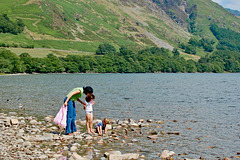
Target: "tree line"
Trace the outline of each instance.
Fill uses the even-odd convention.
[[[69,55],[65,57],[58,57],[52,54],[50,54],[43,58],[36,58],[32,57],[27,53],[23,53],[19,56],[6,49],[0,49],[0,73],[39,73],[61,73],[65,72],[70,73],[152,73],[156,72],[175,73],[179,73],[212,72],[216,73],[229,72],[240,72],[240,54],[237,52],[227,50],[223,51],[216,51],[196,61],[192,60],[186,60],[182,57],[180,57],[177,49],[174,49],[172,52],[167,49],[155,47],[145,49],[135,52],[128,48],[122,47],[118,52],[114,51],[110,52],[102,50],[105,53],[94,56],[87,56]],[[110,49],[114,49],[111,46]]]

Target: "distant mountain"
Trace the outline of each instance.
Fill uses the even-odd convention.
[[[240,16],[240,11],[236,10],[231,10],[233,9],[226,8],[227,10],[237,16]]]
[[[207,37],[212,39],[217,42],[217,40],[210,30],[210,24],[213,23],[221,27],[230,29],[237,32],[240,32],[240,20],[216,3],[209,0],[118,0],[18,0],[0,1],[0,14],[6,14],[13,23],[18,19],[22,20],[25,26],[23,31],[19,34],[14,34],[8,33],[0,34],[0,43],[8,44],[12,44],[20,46],[33,46],[37,48],[50,48],[55,49],[91,52],[95,52],[100,43],[109,43],[118,49],[122,46],[127,46],[135,50],[142,49],[148,47],[155,46],[167,48],[171,50],[178,47],[180,43],[187,43],[191,37],[203,38]],[[204,50],[200,50],[200,56],[205,54]]]

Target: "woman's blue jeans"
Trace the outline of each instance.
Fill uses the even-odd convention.
[[[67,117],[66,134],[72,133],[77,131],[75,123],[76,115],[75,102],[70,100],[69,101],[67,105],[67,109],[68,109],[67,113]],[[64,103],[67,99],[67,96],[64,100]]]

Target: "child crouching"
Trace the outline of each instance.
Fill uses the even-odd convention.
[[[107,129],[106,125],[109,124],[109,119],[108,118],[104,118],[103,120],[99,122],[95,125],[95,129],[96,129],[98,134],[101,135],[103,135],[103,129],[105,132],[104,131],[105,135],[107,133]]]

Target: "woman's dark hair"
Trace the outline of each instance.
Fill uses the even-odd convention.
[[[89,93],[93,93],[93,91],[92,87],[88,86],[84,87],[83,88],[83,93],[85,94]]]

